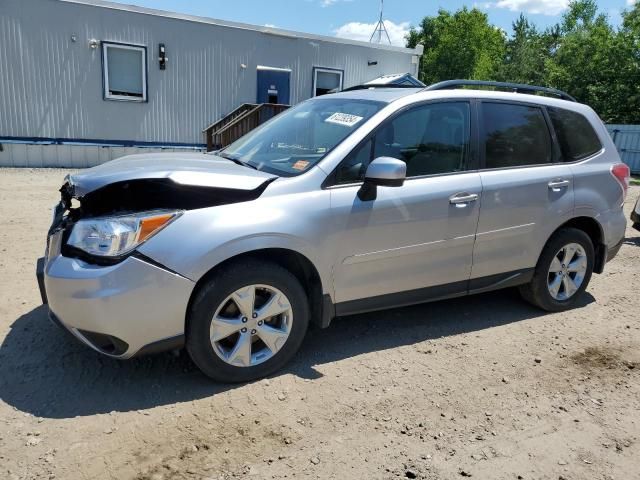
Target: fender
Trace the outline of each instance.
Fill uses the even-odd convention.
[[[314,253],[314,248],[301,238],[290,235],[273,233],[252,235],[230,241],[216,247],[205,254],[201,261],[201,265],[192,277],[187,277],[197,282],[212,269],[229,259],[236,256],[262,250],[273,248],[288,250],[304,256],[313,265],[319,274],[324,294],[328,294],[334,299],[333,284],[331,274],[331,268],[327,268],[327,262],[322,262]]]
[[[322,192],[311,197],[306,194],[298,194],[296,199],[290,196],[263,198],[258,201],[237,203],[208,208],[185,211],[182,216],[139,248],[140,253],[196,282],[213,268],[232,257],[253,251],[274,248],[290,250],[304,256],[316,268],[325,293],[333,295],[332,269],[333,261],[333,225],[326,220],[329,209],[329,192]]]

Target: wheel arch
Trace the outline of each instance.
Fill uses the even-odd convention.
[[[321,328],[327,328],[335,314],[333,303],[329,294],[324,294],[323,282],[319,271],[311,260],[302,253],[288,248],[268,247],[259,249],[242,252],[228,258],[211,268],[196,282],[191,294],[186,312],[185,325],[185,332],[191,309],[192,303],[203,285],[218,272],[222,269],[242,260],[252,259],[275,263],[291,272],[298,280],[304,289],[308,299],[311,316],[310,323]]]
[[[559,226],[552,234],[547,241],[560,230],[566,228],[574,228],[585,232],[590,238],[593,244],[595,253],[594,266],[594,272],[599,274],[603,272],[606,261],[607,249],[604,239],[605,239],[603,227],[595,218],[587,216],[579,216],[571,219]]]

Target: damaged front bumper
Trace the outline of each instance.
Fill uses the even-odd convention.
[[[38,275],[43,301],[48,303],[52,318],[82,342],[97,351],[114,358],[126,359],[143,352],[175,348],[180,347],[183,341],[186,310],[195,282],[135,256],[130,256],[118,264],[106,266],[93,265],[77,258],[64,257],[60,252],[61,232],[56,232],[49,238],[48,257],[38,260]]]
[[[257,199],[276,177],[240,166],[230,161],[206,156],[195,157],[173,165],[159,163],[143,156],[119,160],[67,177],[60,191],[61,200],[54,210],[52,223],[48,233],[46,255],[38,261],[36,274],[43,302],[49,306],[51,318],[83,343],[108,356],[125,359],[137,354],[179,347],[183,341],[186,313],[195,282],[131,249],[121,256],[99,258],[66,243],[75,224],[87,218],[107,217],[161,209],[170,210],[192,210]]]

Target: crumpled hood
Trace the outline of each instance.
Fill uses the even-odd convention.
[[[68,176],[73,192],[73,196],[79,198],[89,193],[113,183],[149,179],[168,179],[179,185],[199,187],[219,188],[229,190],[252,191],[257,189],[267,181],[277,177],[274,175],[252,169],[211,154],[170,152],[129,155]]]

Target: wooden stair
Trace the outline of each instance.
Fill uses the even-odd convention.
[[[260,104],[244,103],[224,117],[203,130],[206,138],[207,151],[218,150],[227,146],[268,120],[290,107],[289,105],[264,103]]]

